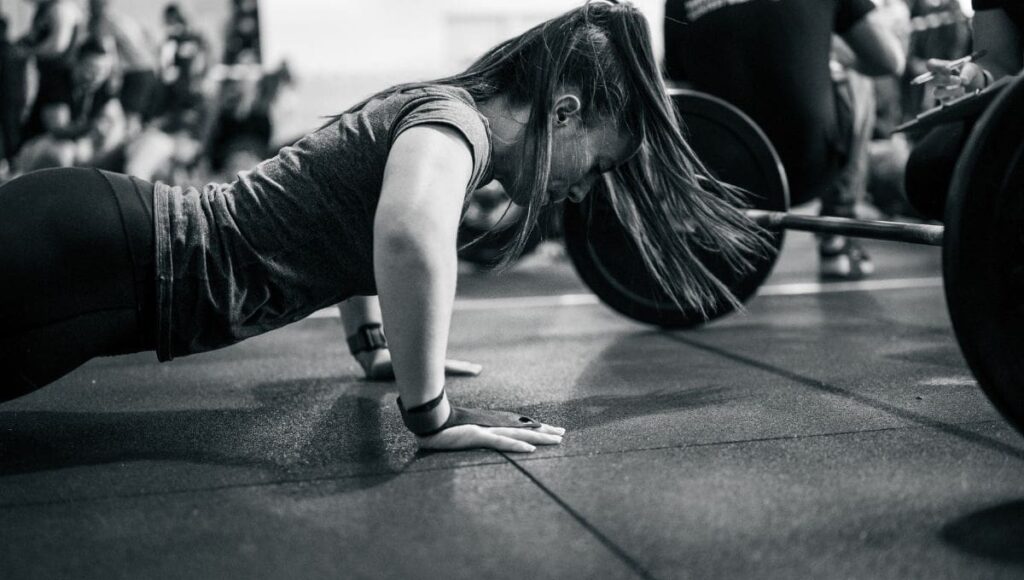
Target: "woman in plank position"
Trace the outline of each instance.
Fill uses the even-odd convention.
[[[445,395],[446,349],[457,276],[456,235],[469,193],[495,178],[529,217],[506,259],[515,258],[544,204],[581,201],[597,182],[639,247],[649,269],[679,304],[701,308],[736,298],[694,258],[694,248],[711,248],[742,271],[752,256],[769,250],[759,229],[735,208],[736,192],[710,176],[685,141],[653,56],[646,19],[626,2],[593,1],[498,45],[461,74],[429,82],[400,85],[378,93],[230,183],[181,188],[91,169],[48,170],[23,176],[0,187],[0,401],[14,398],[46,385],[94,357],[154,350],[160,361],[224,347],[301,319],[331,304],[341,303],[351,348],[370,376],[394,371],[403,419],[424,449],[490,448],[524,452],[561,441],[564,430],[513,414],[452,406]],[[448,371],[474,373],[477,369],[451,363]]]

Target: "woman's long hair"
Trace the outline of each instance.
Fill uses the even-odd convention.
[[[524,164],[515,186],[533,192],[517,234],[498,266],[509,266],[521,253],[538,218],[548,186],[552,151],[552,114],[555,101],[567,86],[581,91],[583,122],[589,126],[612,122],[636,142],[638,151],[624,164],[604,176],[604,189],[619,220],[631,235],[652,275],[677,305],[703,312],[722,301],[740,306],[733,294],[697,259],[697,248],[715,252],[737,271],[749,270],[751,258],[772,251],[762,230],[737,210],[743,199],[737,190],[714,179],[687,144],[653,54],[647,20],[634,5],[613,0],[593,0],[494,47],[462,73],[428,82],[400,85],[373,96],[349,110],[356,111],[371,100],[406,90],[436,84],[463,88],[479,103],[501,94],[512,104],[530,107],[521,153]]]

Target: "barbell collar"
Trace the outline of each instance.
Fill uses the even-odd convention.
[[[914,224],[823,216],[813,216],[797,215],[786,212],[749,209],[745,211],[747,216],[766,229],[786,229],[873,239],[937,246],[942,246],[944,227],[940,225]]]

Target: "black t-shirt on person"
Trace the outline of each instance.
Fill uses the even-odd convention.
[[[691,82],[697,89],[720,97],[736,105],[758,123],[775,146],[786,168],[794,200],[803,201],[820,195],[841,165],[841,142],[829,65],[832,34],[846,32],[875,7],[870,0],[667,0],[665,23],[666,70],[670,79]]]

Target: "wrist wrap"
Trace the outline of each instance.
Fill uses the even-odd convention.
[[[525,428],[532,429],[541,428],[541,423],[531,418],[515,413],[463,408],[451,406],[448,401],[444,389],[437,398],[410,409],[405,408],[400,397],[396,400],[405,425],[410,431],[419,436],[430,436],[457,425],[475,425],[486,427]]]
[[[378,323],[362,325],[353,335],[347,337],[348,348],[351,354],[355,355],[364,352],[387,348],[388,344],[382,329],[382,325]]]

